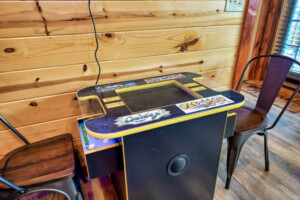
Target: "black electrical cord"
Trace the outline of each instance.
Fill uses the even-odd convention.
[[[88,6],[91,19],[92,19],[94,31],[96,43],[96,49],[94,54],[96,62],[97,62],[98,66],[98,75],[95,85],[97,85],[100,77],[101,71],[101,67],[97,57],[97,52],[99,47],[98,45],[98,41],[96,28],[93,16],[91,11],[90,4],[90,0],[88,2]]]

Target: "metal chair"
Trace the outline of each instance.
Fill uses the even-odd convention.
[[[237,86],[236,91],[240,87],[243,77],[249,65],[255,60],[262,58],[269,57],[270,59],[267,70],[259,96],[255,108],[243,107],[230,111],[237,113],[236,125],[233,137],[228,138],[227,168],[226,190],[230,188],[231,179],[238,161],[242,147],[249,137],[256,134],[264,136],[265,171],[269,171],[268,142],[268,130],[274,128],[290,103],[298,92],[300,88],[300,83],[280,113],[272,125],[268,127],[268,122],[267,115],[284,82],[291,67],[294,63],[300,66],[300,62],[291,58],[285,56],[273,54],[274,55],[263,55],[252,58],[247,64]]]
[[[26,145],[18,148],[5,155],[0,161],[0,200],[9,199],[19,199],[33,193],[42,192],[56,192],[66,197],[66,199],[73,200],[82,200],[83,196],[78,175],[86,182],[77,154],[74,151],[72,135],[70,134],[64,134],[34,143],[29,143],[27,139],[24,137],[0,115],[0,120],[15,133],[18,137],[24,141]]]

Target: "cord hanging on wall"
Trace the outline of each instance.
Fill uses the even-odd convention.
[[[96,43],[96,48],[94,53],[95,59],[97,63],[98,67],[98,74],[97,79],[95,85],[97,85],[100,77],[101,71],[101,67],[97,57],[97,52],[99,47],[98,42],[97,33],[95,23],[91,10],[90,4],[90,0],[88,1],[88,5],[90,16],[92,20],[94,31]]]

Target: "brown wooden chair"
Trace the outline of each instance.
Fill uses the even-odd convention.
[[[281,117],[292,100],[298,92],[300,87],[300,83],[272,125],[268,127],[268,122],[267,115],[284,82],[291,67],[294,63],[300,66],[300,62],[288,57],[280,55],[272,54],[274,55],[264,55],[255,57],[250,60],[247,64],[237,86],[236,91],[240,87],[243,77],[249,65],[255,60],[262,58],[269,57],[270,59],[267,70],[261,90],[255,108],[243,107],[230,111],[237,113],[236,125],[233,137],[228,138],[227,170],[227,177],[225,189],[229,189],[231,181],[232,176],[234,172],[242,147],[249,137],[256,134],[264,136],[265,170],[269,171],[268,142],[268,130],[274,128]]]
[[[85,180],[77,154],[74,154],[73,140],[71,134],[64,134],[34,143],[30,143],[12,126],[0,115],[0,120],[5,124],[21,139],[26,143],[26,145],[18,148],[5,155],[0,161],[0,200],[5,199],[19,199],[27,195],[38,192],[54,192],[62,194],[67,199],[77,199],[75,200],[83,199],[83,196],[77,172]]]

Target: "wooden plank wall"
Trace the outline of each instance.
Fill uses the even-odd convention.
[[[95,42],[92,25],[89,15],[87,1],[0,1],[0,114],[10,122],[31,142],[40,140],[64,133],[69,133],[73,135],[76,148],[80,149],[79,133],[77,129],[76,118],[81,114],[74,94],[78,89],[94,84],[97,76],[97,66],[94,59]],[[225,85],[231,85],[236,53],[239,42],[243,12],[224,12],[225,0],[162,1],[158,0],[154,1],[113,1],[92,1],[91,6],[95,18],[100,46],[98,56],[102,66],[102,71],[100,83],[107,83],[185,71],[201,73]],[[24,144],[1,124],[0,129],[0,158],[13,149]]]

